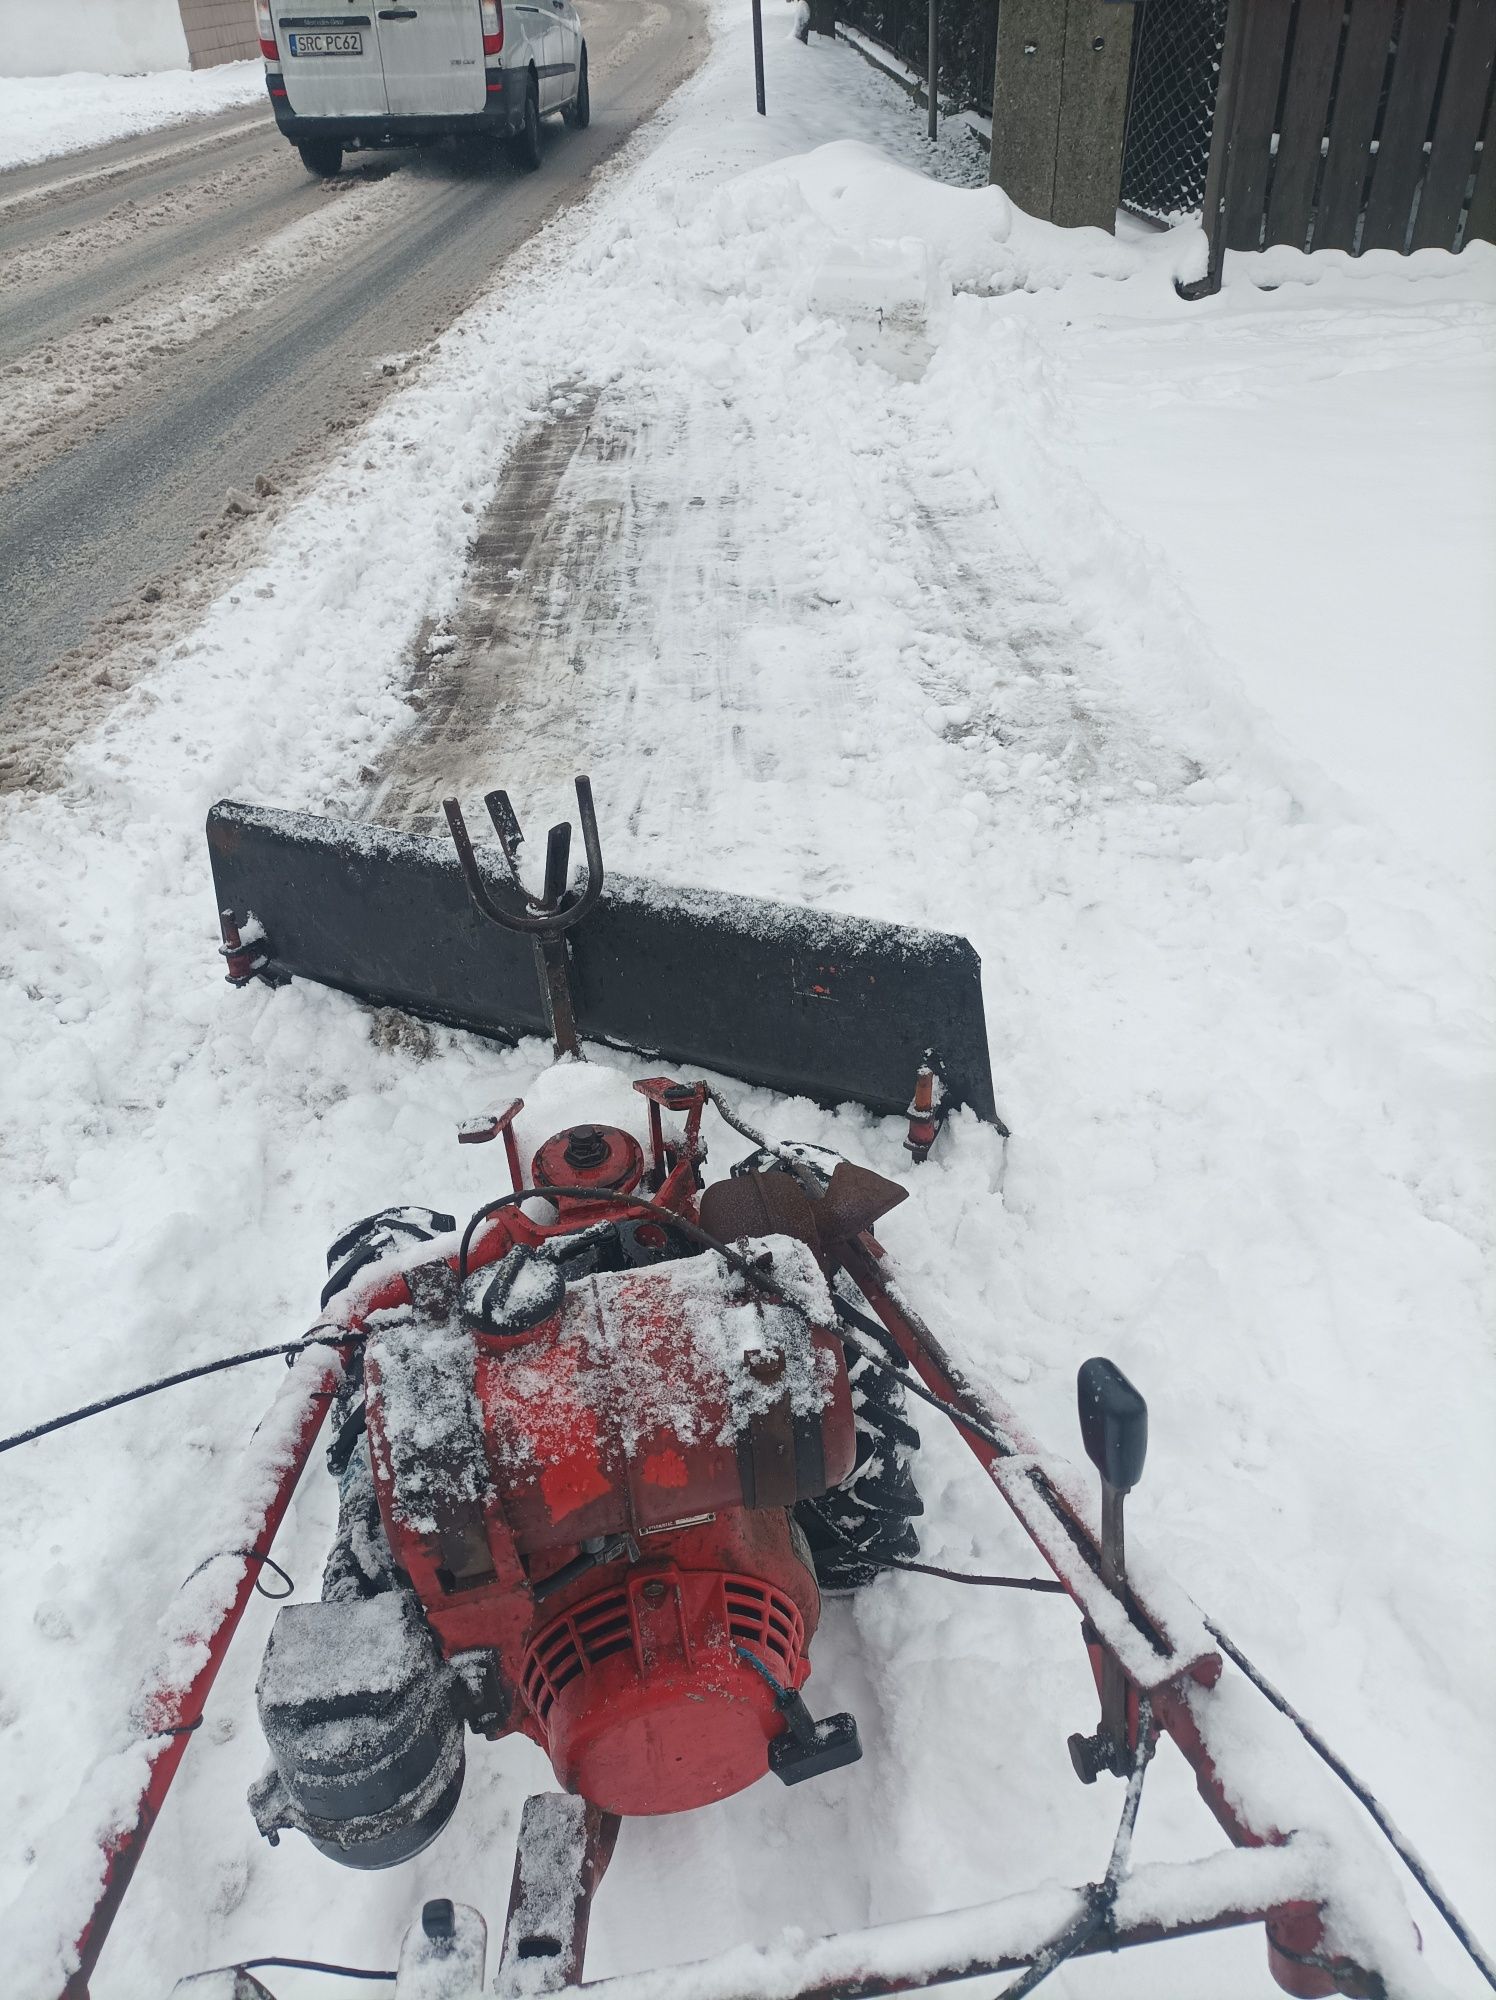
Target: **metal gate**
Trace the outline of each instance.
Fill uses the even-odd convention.
[[[1121,187],[1121,205],[1136,213],[1165,222],[1201,213],[1209,158],[1219,65],[1227,18],[1227,0],[1143,0],[1135,41]]]

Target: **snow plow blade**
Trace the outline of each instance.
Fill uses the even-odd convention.
[[[925,1054],[933,1050],[948,1105],[961,1104],[1000,1129],[990,1071],[978,955],[960,936],[744,896],[672,887],[610,872],[600,898],[567,942],[577,1028],[585,1038],[719,1071],[751,1083],[829,1103],[854,1100],[881,1114],[907,1112]],[[531,940],[485,921],[471,902],[456,851],[443,838],[223,801],[208,814],[207,837],[232,978],[239,930],[245,934],[239,962],[266,977],[299,976],[445,1024],[511,1039],[548,1030]],[[503,874],[485,855],[479,866],[497,899],[507,893]]]

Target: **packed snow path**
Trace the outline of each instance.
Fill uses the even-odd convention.
[[[1150,1396],[1154,1446],[1130,1527],[1367,1774],[1480,1929],[1496,1930],[1487,1671],[1491,1655],[1488,910],[1454,860],[1403,840],[1353,772],[1289,732],[1203,584],[1091,477],[1085,425],[1112,424],[1110,472],[1147,467],[1154,431],[1074,388],[1125,340],[1141,411],[1178,389],[1181,353],[1225,401],[1229,382],[1292,466],[1298,406],[1276,399],[1284,339],[1312,316],[1327,371],[1350,346],[1381,356],[1359,419],[1378,423],[1406,386],[1389,350],[1415,310],[1426,323],[1418,370],[1491,335],[1491,258],[1317,266],[1264,293],[1239,270],[1217,306],[1184,309],[1170,279],[1193,245],[1063,236],[848,145],[786,158],[823,140],[871,139],[918,163],[917,117],[848,50],[769,38],[770,120],[753,118],[745,25],[732,10],[707,64],[598,200],[549,229],[351,444],[324,485],[278,523],[279,544],[154,671],[125,663],[106,718],[45,789],[6,802],[3,1027],[12,1113],[2,1210],[18,1259],[8,1377],[16,1423],[307,1323],[335,1230],[388,1201],[469,1209],[492,1190],[493,1163],[453,1144],[454,1121],[510,1089],[533,1105],[524,1139],[630,1098],[602,1066],[542,1076],[543,1049],[500,1055],[304,987],[232,995],[218,980],[200,819],[221,793],[350,812],[371,795],[412,818],[443,788],[508,784],[528,825],[565,812],[572,771],[590,768],[615,866],[962,928],[980,948],[1006,1148],[962,1119],[912,1176],[895,1126],[738,1092],[755,1121],[908,1177],[914,1197],[882,1230],[923,1306],[1050,1443],[1073,1449],[1076,1362],[1109,1352]],[[814,1650],[814,1702],[859,1715],[865,1762],[793,1794],[765,1785],[707,1814],[628,1826],[594,1916],[592,1972],[687,1958],[738,1941],[889,1919],[1100,1870],[1115,1822],[1116,1795],[1075,1784],[1063,1740],[1095,1712],[1072,1616],[1056,1607],[899,1576],[828,1612]],[[117,1740],[159,1607],[207,1548],[203,1503],[273,1391],[274,1367],[198,1386],[12,1455],[1,1488],[0,1584],[11,1618],[0,1658],[0,1903],[24,1894],[27,1937],[60,1906],[46,1827]],[[500,1914],[521,1799],[550,1775],[527,1745],[474,1746],[467,1792],[449,1833],[398,1878],[357,1879],[291,1841],[265,1850],[242,1802],[264,1759],[251,1693],[270,1608],[255,1606],[148,1852],[96,1985],[97,2000],[154,2000],[178,1972],[265,1950],[383,1965],[423,1895],[450,1894]],[[1247,1932],[1066,1970],[1055,1993],[1157,2000],[1266,1994],[1260,1935]],[[926,1550],[954,1567],[1018,1569],[1028,1552],[960,1445],[925,1421]],[[1142,1810],[1140,1861],[1219,1845],[1178,1758],[1159,1756]],[[1466,592],[1418,685],[1475,714],[1489,609]],[[312,1478],[276,1551],[310,1595],[331,1531],[332,1482]],[[1278,641],[1300,670],[1354,682],[1356,663],[1286,623]],[[1423,1909],[1431,1978],[1477,1990]],[[1235,508],[1267,539],[1272,495],[1245,483]],[[1410,579],[1358,570],[1353,585],[1403,605]],[[1294,1799],[1334,1823],[1328,1780]],[[511,395],[515,354],[538,358],[523,399]],[[1321,463],[1326,511],[1356,497]],[[714,1173],[740,1149],[713,1125]],[[1452,527],[1444,560],[1476,568]]]
[[[895,384],[876,375],[857,384],[874,449],[855,449],[834,511],[806,476],[833,439],[840,413],[766,422],[701,383],[561,394],[554,416],[516,451],[475,543],[462,603],[416,688],[423,716],[411,736],[396,741],[362,811],[427,831],[440,827],[443,790],[487,790],[516,712],[528,717],[525,786],[562,790],[573,770],[589,769],[630,826],[704,823],[718,798],[751,788],[759,833],[749,842],[758,883],[772,847],[785,890],[819,901],[843,899],[854,886],[850,850],[797,804],[834,767],[851,794],[845,810],[886,812],[893,803],[857,783],[881,743],[902,741],[923,757],[933,736],[966,757],[960,785],[984,801],[1043,768],[1068,806],[1096,791],[1176,784],[1200,775],[1199,765],[1139,730],[1087,673],[1105,651],[1067,609],[1062,589],[1025,548],[1018,524],[969,468],[951,462],[941,425],[909,426]],[[603,720],[642,710],[638,722],[661,736],[659,751],[641,760],[633,730],[618,738]],[[972,845],[963,818],[950,868],[965,875]],[[662,781],[657,762],[678,744],[681,768]],[[801,671],[807,643],[817,658],[814,676]]]

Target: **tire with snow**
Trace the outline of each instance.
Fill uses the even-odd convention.
[[[357,1222],[339,1236],[327,1251],[328,1281],[321,1294],[320,1307],[325,1308],[334,1297],[343,1292],[362,1269],[399,1250],[453,1231],[456,1225],[454,1216],[413,1206],[388,1207]]]
[[[523,124],[513,140],[514,156],[521,169],[528,172],[538,170],[542,161],[542,151],[538,89],[532,77],[526,96]]]
[[[337,175],[342,167],[343,147],[340,141],[329,139],[312,139],[298,143],[297,150],[304,166],[309,174],[319,178],[331,178]]]
[[[895,1375],[852,1350],[847,1353],[857,1436],[855,1468],[841,1486],[796,1506],[794,1516],[810,1545],[820,1586],[827,1591],[849,1591],[870,1582],[884,1569],[918,1557],[920,1545],[913,1521],[924,1512],[910,1462],[920,1443],[919,1433],[907,1419],[903,1389]]]
[[[842,1486],[794,1506],[793,1517],[809,1543],[820,1588],[829,1592],[848,1591],[870,1582],[883,1570],[919,1556],[920,1543],[913,1523],[925,1510],[912,1472],[912,1457],[921,1444],[918,1431],[907,1417],[905,1393],[895,1370],[877,1364],[848,1344],[846,1353],[856,1429],[856,1461]],[[842,1156],[824,1147],[794,1143],[775,1149],[757,1149],[731,1167],[734,1178],[790,1167],[811,1191],[824,1193]]]
[[[566,122],[576,129],[586,129],[590,122],[590,99],[587,50],[584,42],[580,48],[578,85],[575,97],[571,105],[563,113]]]
[[[328,1465],[339,1484],[339,1524],[324,1572],[322,1595],[325,1600],[372,1596],[396,1587],[397,1577],[379,1514],[363,1421],[362,1348],[357,1349],[349,1365],[344,1385],[333,1405]],[[321,1308],[347,1289],[362,1270],[397,1251],[454,1231],[454,1216],[416,1206],[394,1206],[361,1219],[337,1237],[327,1252],[328,1281],[321,1294]]]

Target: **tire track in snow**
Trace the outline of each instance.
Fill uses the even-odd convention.
[[[420,721],[370,777],[363,810],[416,830],[440,830],[439,797],[503,784],[519,751],[528,784],[565,791],[574,771],[610,766],[610,811],[636,834],[666,758],[675,813],[704,816],[725,787],[744,807],[769,794],[806,884],[846,888],[844,868],[826,860],[814,832],[796,833],[792,795],[826,741],[819,723],[876,702],[863,670],[865,636],[844,586],[818,575],[771,439],[747,412],[711,393],[650,399],[633,383],[628,395],[566,389],[509,464],[471,550],[460,609],[419,656],[411,698]],[[854,506],[912,614],[897,659],[913,710],[904,719],[922,756],[933,735],[955,760],[963,785],[995,796],[1022,782],[1064,817],[1129,791],[1176,790],[1199,770],[1125,714],[1101,641],[1081,628],[1064,597],[972,474],[947,468],[884,491],[884,468],[872,453]],[[808,607],[842,629],[817,647],[817,686],[763,656]],[[909,423],[905,406],[875,372],[865,378],[872,436]]]
[[[735,642],[749,613],[772,610],[776,589],[772,575],[753,568],[744,484],[728,469],[733,440],[696,408],[646,408],[597,391],[567,388],[553,397],[551,412],[513,456],[472,546],[460,610],[422,655],[412,696],[421,722],[372,777],[366,808],[378,817],[424,831],[439,824],[437,801],[444,791],[475,792],[506,781],[501,767],[511,738],[523,736],[526,781],[564,786],[588,757],[588,724],[621,710],[643,739],[644,767],[631,788],[611,795],[615,815],[636,823],[654,755],[671,756],[670,743],[650,740],[647,710],[682,697],[694,712],[680,727],[703,786],[728,773],[765,781],[774,762],[765,745],[749,746],[741,719],[730,719],[724,737],[715,718],[740,718],[746,707]]]
[[[176,163],[247,135],[264,133],[269,120],[263,112],[237,122],[195,134],[190,139],[73,172],[22,189],[0,198],[0,216],[24,214],[28,209],[45,207],[95,190],[147,168],[155,168]]]
[[[1130,788],[1146,794],[1175,790],[1199,777],[1199,767],[1144,731],[1120,706],[1104,645],[1080,626],[1060,591],[1005,525],[1005,518],[972,478],[949,470],[914,485],[913,527],[923,546],[923,569],[940,580],[931,600],[944,650],[938,659],[916,655],[918,675],[940,713],[930,719],[945,740],[966,752],[979,787],[990,792],[1005,792],[1018,774],[1067,816]],[[948,488],[959,481],[972,497],[953,502]]]
[[[0,464],[0,483],[18,477],[77,441],[81,418],[101,416],[106,405],[126,390],[148,391],[151,367],[180,353],[202,337],[274,300],[279,292],[356,247],[377,228],[400,224],[424,196],[418,186],[347,183],[328,208],[287,225],[246,251],[232,254],[200,288],[183,294],[170,285],[153,286],[128,305],[10,364],[5,376],[7,432]]]
[[[0,361],[11,359],[49,335],[163,282],[175,267],[198,275],[211,257],[222,259],[236,242],[257,240],[282,209],[285,221],[326,204],[325,186],[306,177],[291,160],[266,145],[256,156],[229,165],[199,181],[185,180],[148,196],[129,193],[100,214],[30,242],[7,243],[0,267]]]
[[[420,727],[366,775],[370,816],[415,830],[429,831],[440,822],[439,798],[451,792],[482,792],[509,781],[495,765],[494,724],[514,700],[525,700],[521,666],[530,649],[529,633],[541,610],[534,595],[537,578],[546,575],[544,551],[559,491],[596,408],[597,390],[558,391],[549,414],[517,446],[470,549],[465,596],[459,616],[422,636],[409,701],[420,717]]]

